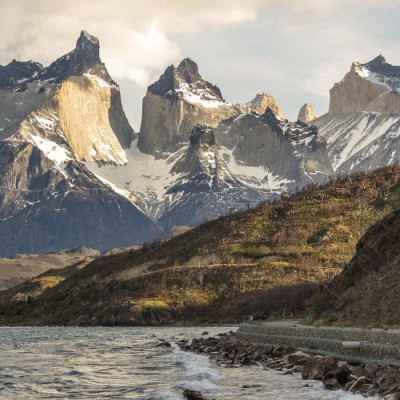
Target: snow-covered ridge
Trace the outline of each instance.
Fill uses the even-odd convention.
[[[378,84],[384,86],[392,92],[396,94],[396,95],[400,95],[400,78],[392,76],[386,76],[386,75],[371,71],[367,66],[360,63],[355,63],[355,70],[358,75],[363,78],[373,83]]]
[[[266,113],[262,116],[259,117],[260,121],[272,129],[280,133],[294,146],[304,146],[313,147],[319,140],[323,140],[323,138],[319,136],[318,129],[314,126],[308,126],[307,124],[296,122],[291,122],[285,119],[285,120],[276,115],[271,109],[267,109]]]
[[[331,160],[333,168],[335,172],[352,172],[387,165],[400,160],[400,147],[398,143],[400,136],[400,117],[396,114],[372,112],[359,112],[346,115],[326,115],[316,120],[316,124],[319,129],[321,134],[326,138],[328,153]]]
[[[257,189],[262,189],[274,191],[280,191],[286,187],[286,185],[293,183],[293,181],[275,175],[269,171],[267,167],[261,165],[257,167],[246,165],[236,160],[233,154],[235,149],[229,149],[224,146],[220,146],[220,152],[221,156],[227,165],[229,169],[239,181],[249,187]]]
[[[206,108],[217,108],[221,106],[227,104],[222,100],[210,90],[205,89],[201,88],[201,89],[197,88],[190,84],[180,81],[179,86],[175,91],[179,98],[183,99],[191,103],[199,104]]]

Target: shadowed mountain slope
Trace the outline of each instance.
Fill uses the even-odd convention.
[[[359,174],[339,177],[325,186],[310,185],[308,189],[274,203],[266,204],[250,210],[212,220],[166,242],[145,246],[141,249],[100,258],[86,265],[72,266],[62,271],[50,271],[35,280],[35,291],[30,281],[0,294],[1,323],[109,325],[132,325],[201,322],[232,322],[244,320],[250,315],[259,318],[285,313],[302,314],[305,310],[305,302],[312,296],[319,285],[339,274],[354,255],[357,242],[373,223],[400,206],[400,167],[393,166],[380,169],[369,174]]]

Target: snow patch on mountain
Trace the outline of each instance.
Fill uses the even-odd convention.
[[[42,150],[46,157],[60,165],[60,164],[72,159],[70,153],[68,149],[52,141],[46,139],[42,137],[36,136],[31,135],[28,140],[28,141],[36,146],[41,150]]]
[[[181,176],[181,174],[171,174],[170,171],[176,160],[182,156],[187,148],[187,145],[174,153],[165,154],[165,158],[157,159],[153,156],[140,152],[137,146],[137,138],[132,143],[130,148],[125,150],[128,162],[124,165],[111,165],[113,164],[100,165],[95,162],[85,162],[86,166],[95,174],[105,180],[111,185],[122,193],[132,201],[132,199],[139,208],[153,219],[156,219],[162,211],[162,205],[165,201],[166,193],[170,187],[174,185]]]
[[[175,91],[179,97],[189,102],[190,103],[199,104],[205,108],[217,108],[223,105],[227,104],[222,100],[210,90],[201,89],[197,89],[179,79],[179,86]]]
[[[374,72],[370,70],[364,65],[360,63],[354,63],[358,67],[356,71],[359,76],[366,79],[372,83],[378,84],[384,86],[396,94],[400,96],[400,78],[395,77],[391,76],[386,76],[382,74]]]
[[[229,149],[221,145],[219,149],[220,150],[221,156],[226,163],[229,169],[236,177],[240,182],[250,187],[257,189],[262,189],[276,191],[284,189],[286,185],[293,183],[293,181],[277,176],[271,173],[266,166],[261,166],[257,167],[245,165],[245,164],[235,160],[233,153],[235,149]]]
[[[85,76],[89,78],[96,83],[102,88],[109,88],[114,87],[112,88],[117,88],[117,86],[113,84],[107,82],[103,79],[96,75],[93,75],[89,73],[86,73],[82,75]]]
[[[389,164],[399,160],[400,150],[400,116],[395,113],[357,112],[357,113],[333,115],[326,115],[319,118],[313,122],[327,141],[327,149],[335,172],[351,172],[364,169],[370,169]]]

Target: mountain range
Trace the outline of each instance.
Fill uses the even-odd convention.
[[[113,81],[101,60],[99,40],[82,30],[74,50],[45,67],[33,61],[23,62],[14,60],[6,66],[0,66],[0,214],[0,256],[10,256],[16,253],[37,253],[85,245],[101,251],[151,241],[164,230],[181,225],[195,226],[206,220],[276,199],[283,193],[293,192],[309,184],[319,184],[328,180],[330,175],[369,169],[396,162],[398,149],[400,68],[389,65],[381,55],[367,64],[353,63],[350,72],[332,88],[329,113],[317,118],[311,105],[303,105],[297,122],[286,121],[279,106],[271,95],[263,93],[246,103],[230,104],[225,101],[219,88],[201,77],[197,63],[185,58],[177,67],[170,65],[157,81],[149,86],[144,98],[140,130],[137,134],[130,126],[123,110],[118,84]]]

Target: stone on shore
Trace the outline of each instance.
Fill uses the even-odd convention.
[[[353,392],[354,393],[359,392],[363,392],[363,389],[364,385],[367,385],[371,383],[371,380],[368,378],[364,376],[362,376],[355,381],[349,389],[349,391]],[[371,390],[373,389],[372,387]]]
[[[322,381],[324,385],[325,388],[329,390],[335,390],[344,386],[345,386],[351,373],[350,369],[345,365],[343,365],[328,372],[323,376]],[[336,385],[334,381],[336,381],[338,385]]]
[[[209,400],[201,394],[201,392],[186,389],[183,393],[184,398],[187,400]]]
[[[321,380],[326,373],[337,368],[337,360],[333,357],[328,356],[324,357],[314,357],[308,360],[304,366],[302,373],[302,379],[312,379]]]
[[[283,359],[284,363],[287,364],[303,365],[307,363],[312,357],[308,354],[305,353],[301,351],[296,351],[296,352],[284,356]]]

